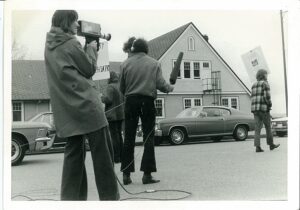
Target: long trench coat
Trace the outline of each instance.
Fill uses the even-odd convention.
[[[60,137],[67,137],[86,134],[95,131],[108,125],[101,103],[101,99],[94,83],[91,78],[94,74],[96,70],[96,65],[97,51],[90,47],[87,47],[85,51],[75,36],[63,32],[61,29],[53,27],[47,34],[45,50],[45,60],[48,84],[51,102],[57,134]]]

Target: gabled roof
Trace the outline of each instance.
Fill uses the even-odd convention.
[[[191,24],[197,31],[212,50],[220,59],[234,75],[246,90],[247,93],[250,94],[250,90],[249,89],[238,76],[229,65],[220,55],[214,48],[204,37],[204,36],[195,25],[191,22],[189,23],[184,25],[167,33],[149,41],[148,43],[149,45],[149,56],[150,56],[158,60],[165,54],[168,50],[176,41],[186,30]]]
[[[40,60],[13,60],[12,63],[12,100],[38,100],[49,99],[49,92],[46,78],[46,74],[44,61]]]
[[[49,92],[46,75],[46,70],[44,60],[12,60],[12,100],[46,100],[50,99]],[[107,85],[107,80],[102,80],[99,82],[97,82],[97,86],[100,88],[100,92],[104,91]],[[112,70],[118,70],[121,62],[109,62],[113,66]]]
[[[179,37],[187,28],[191,23],[189,23],[182,26],[167,33],[149,41],[148,43],[149,49],[148,55],[158,60],[159,60],[164,53],[170,48]]]

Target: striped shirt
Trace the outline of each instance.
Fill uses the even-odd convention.
[[[252,85],[251,104],[251,112],[260,111],[266,112],[270,110],[272,106],[270,90],[270,87],[267,81],[257,81]]]

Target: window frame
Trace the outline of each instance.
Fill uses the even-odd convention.
[[[233,108],[239,110],[240,108],[239,97],[237,96],[222,96],[221,99],[221,105],[226,107]],[[236,104],[237,108],[232,107],[232,99],[236,99],[237,105]],[[223,103],[223,99],[227,99],[228,103],[228,106],[225,106]]]
[[[162,110],[162,116],[156,116],[156,118],[165,118],[165,98],[156,98],[154,102],[155,108],[156,110],[156,102],[157,100],[161,100],[162,101],[161,104],[162,108],[161,106]]]
[[[15,122],[23,122],[24,120],[24,102],[22,101],[13,101],[12,104],[12,121]],[[20,111],[21,113],[21,120],[19,121],[14,121],[13,116],[14,111]],[[20,103],[21,106],[21,110],[14,110],[14,103]]]
[[[191,37],[188,37],[188,51],[195,51],[195,40],[193,36],[189,36]]]
[[[183,108],[184,110],[188,108],[197,107],[204,105],[203,104],[203,98],[183,98]],[[186,101],[189,100],[191,101],[191,106],[189,107],[186,106]],[[195,100],[200,100],[200,105],[196,106],[195,105]]]
[[[192,67],[193,65],[193,79],[200,79],[201,78],[200,71],[201,67],[200,69],[200,61],[195,61],[191,62],[193,63]],[[195,76],[195,64],[198,64],[198,68],[197,71],[199,71],[199,76]]]

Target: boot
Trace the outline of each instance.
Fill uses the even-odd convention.
[[[264,152],[264,151],[260,146],[256,146],[256,152]]]
[[[142,180],[143,184],[151,184],[160,182],[160,180],[157,180],[153,179],[153,176],[152,178],[151,173],[147,174],[149,173],[144,173]]]
[[[130,177],[130,172],[129,174],[123,173],[123,184],[126,185],[133,183],[132,182],[132,181]]]
[[[280,146],[280,144],[273,144],[269,146],[270,148],[270,150],[272,150]]]

